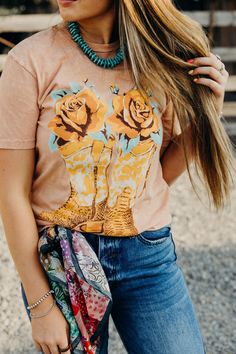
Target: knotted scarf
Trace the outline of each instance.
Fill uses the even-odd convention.
[[[70,330],[70,339],[72,346],[72,354],[82,353],[95,354],[99,352],[100,344],[100,334],[110,314],[112,305],[112,299],[108,282],[105,273],[95,252],[82,233],[58,225],[54,225],[41,230],[39,234],[38,248],[40,261],[48,279],[50,286],[54,291],[54,297],[58,306],[61,310],[69,324]]]

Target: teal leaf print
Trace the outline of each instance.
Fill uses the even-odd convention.
[[[111,136],[111,127],[108,125],[106,125],[103,129],[97,132],[91,132],[87,134],[92,137],[94,140],[103,141],[106,145],[108,141],[110,136]]]
[[[77,93],[81,90],[81,86],[76,82],[70,82],[69,85],[70,83],[71,90],[73,93]]]
[[[151,138],[156,144],[161,145],[162,143],[162,130],[161,128],[158,132],[152,133],[150,135]]]
[[[56,144],[57,136],[53,133],[51,133],[49,138],[48,143],[50,150],[53,152],[57,151],[57,142]]]
[[[65,96],[69,94],[71,94],[71,90],[67,89],[62,89],[58,90],[55,90],[51,92],[51,97],[53,98],[54,102],[55,102]]]
[[[91,132],[87,134],[93,138],[93,139],[99,141],[103,141],[106,145],[107,141],[107,140],[103,132],[101,131],[93,133]]]
[[[132,139],[128,139],[122,134],[119,140],[120,145],[123,152],[125,154],[129,153],[139,142],[140,140],[140,136],[136,136],[138,137]]]
[[[157,106],[156,105],[153,107],[153,111],[157,116],[159,114],[159,110]]]
[[[154,112],[157,116],[160,112],[159,111],[158,104],[153,101],[150,102],[153,110],[153,114]]]
[[[109,139],[110,135],[111,137],[112,131],[111,126],[107,124],[106,125],[106,135],[108,138]]]
[[[113,112],[114,112],[112,100],[109,100],[108,103],[108,112],[110,116]]]

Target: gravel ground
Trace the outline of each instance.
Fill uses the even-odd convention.
[[[207,347],[207,354],[236,354],[236,262],[235,258],[236,250],[236,239],[235,235],[236,227],[235,219],[236,211],[236,187],[232,192],[231,202],[222,213],[210,212],[205,203],[201,203],[193,192],[186,174],[180,178],[172,189],[172,197],[171,204],[173,216],[172,226],[178,259],[177,260],[183,271],[195,306]],[[4,235],[0,239],[0,350],[0,354],[35,354],[34,348],[31,337],[31,328],[22,302],[18,277],[9,253]],[[109,354],[125,354],[126,352],[119,338],[112,320],[110,320],[110,333]],[[199,354],[197,353],[182,353],[186,354]]]

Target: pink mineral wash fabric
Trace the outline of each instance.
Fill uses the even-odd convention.
[[[135,86],[129,66],[122,63],[113,69],[104,69],[91,62],[72,39],[66,27],[60,24],[32,35],[15,46],[9,52],[0,81],[0,148],[9,149],[35,149],[36,163],[31,195],[32,205],[39,231],[50,225],[60,225],[74,230],[112,236],[133,236],[145,230],[158,229],[171,222],[171,215],[169,209],[169,188],[162,176],[160,156],[178,131],[178,124],[171,102],[161,108],[153,98],[149,89],[144,99]],[[119,45],[119,40],[110,44],[88,43],[100,56],[107,57],[114,54]]]

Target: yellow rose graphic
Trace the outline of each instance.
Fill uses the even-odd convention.
[[[107,105],[97,97],[91,89],[87,88],[75,94],[66,95],[58,100],[55,105],[55,111],[56,115],[50,122],[48,126],[54,133],[55,135],[63,140],[62,145],[66,142],[80,140],[89,132],[97,132],[104,126],[104,117],[107,110]],[[60,146],[60,141],[57,142]]]
[[[129,91],[123,95],[116,95],[113,99],[113,107],[114,111],[112,115],[108,119],[108,123],[113,127],[113,131],[125,134],[129,139],[133,139],[140,135],[140,139],[143,140],[149,138],[151,133],[159,131],[160,125],[158,116],[154,109],[151,105],[147,97],[143,97],[139,91],[135,89]]]

